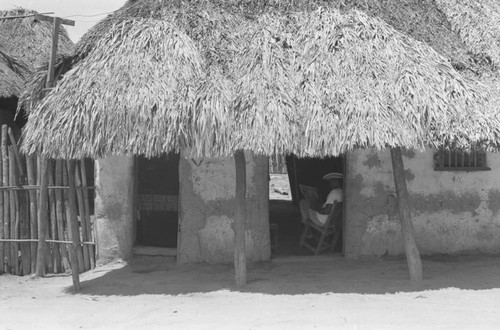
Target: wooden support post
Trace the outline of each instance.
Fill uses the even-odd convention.
[[[235,277],[236,285],[240,287],[246,284],[246,267],[245,244],[246,211],[246,164],[244,152],[243,150],[237,150],[234,154],[236,174],[236,209],[234,223],[234,255]]]
[[[49,209],[50,221],[50,238],[54,240],[58,240],[58,222],[56,208],[55,189],[49,189],[48,192]],[[61,258],[58,244],[51,244],[52,248],[52,270],[55,274],[61,272]],[[55,160],[49,160],[49,174],[48,185],[52,186],[55,185]]]
[[[80,223],[81,236],[83,241],[89,241],[87,234],[87,229],[86,220],[87,218],[85,213],[83,193],[82,189],[78,189],[77,188],[76,192],[78,208],[78,211]],[[82,249],[83,249],[84,269],[86,270],[90,269],[90,262],[88,250],[86,246],[83,246]],[[75,168],[75,185],[79,188],[81,187],[81,179],[79,162],[77,160]]]
[[[38,227],[37,224],[37,195],[35,190],[29,190],[29,195],[30,233],[30,238],[37,238]],[[34,156],[28,155],[26,159],[27,159],[27,167],[28,185],[36,185],[36,162],[34,162]],[[31,271],[33,274],[36,270],[36,258],[37,244],[32,242],[30,246],[31,262]]]
[[[21,239],[30,239],[30,230],[29,225],[30,223],[28,213],[28,191],[18,191],[19,210],[20,228],[19,233]],[[31,273],[31,254],[30,243],[20,243],[21,249],[22,275],[27,275]]]
[[[65,240],[64,225],[66,217],[64,210],[63,192],[59,189],[55,190],[56,203],[57,234],[58,240]],[[59,244],[59,248],[62,261],[62,267],[65,272],[70,272],[70,267],[69,258],[66,245]],[[62,160],[55,160],[55,182],[56,186],[61,186],[63,183],[63,168],[64,168]]]
[[[72,243],[70,247],[70,260],[71,266],[74,291],[77,292],[80,290],[79,272],[79,261],[77,255],[80,239],[79,229],[77,217],[77,213],[75,180],[75,176],[76,160],[68,160],[68,177],[69,189],[68,193],[70,208],[70,218],[68,222]]]
[[[391,148],[391,156],[393,168],[393,172],[399,210],[404,247],[411,281],[418,282],[422,280],[422,265],[419,251],[417,247],[412,233],[413,229],[412,227],[409,197],[407,188],[401,149],[397,147],[395,148]]]
[[[9,195],[10,201],[10,238],[16,239],[20,237],[18,237],[19,222],[18,209],[18,205],[17,192],[11,190]],[[9,161],[9,184],[14,187],[17,183],[16,176],[16,167],[15,158],[12,145],[8,147]],[[19,275],[18,248],[18,243],[14,241],[11,245],[11,262],[13,274]]]
[[[42,156],[41,165],[41,181],[40,196],[38,208],[38,213],[37,217],[38,221],[38,237],[37,256],[36,271],[35,275],[38,277],[43,277],[45,274],[45,269],[46,237],[48,225],[48,217],[47,213],[48,201],[48,159]]]
[[[8,129],[7,125],[2,125],[1,133],[2,159],[3,160],[2,165],[3,168],[2,171],[4,185],[9,185],[9,167],[8,148],[7,139],[8,133]],[[9,191],[5,190],[3,193],[4,207],[4,211],[3,215],[4,221],[4,238],[10,238],[10,204]],[[4,245],[4,272],[10,272],[11,267],[10,256],[10,244],[8,243]]]
[[[4,239],[4,201],[3,194],[4,193],[0,192],[0,239]],[[4,247],[5,243],[1,242],[0,243],[0,273],[4,271],[5,271],[4,264]],[[3,180],[3,157],[1,151],[0,153],[0,186],[8,185],[8,183],[4,183]]]
[[[91,242],[93,235],[91,220],[90,216],[89,193],[89,189],[83,189],[84,205],[86,217],[87,233],[87,240]],[[80,163],[81,167],[82,178],[82,187],[88,187],[86,175],[86,170],[85,159],[82,159]],[[95,263],[94,248],[91,244],[87,246],[89,253],[91,270],[95,268]],[[133,167],[137,170],[136,166]]]

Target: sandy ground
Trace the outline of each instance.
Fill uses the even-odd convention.
[[[0,275],[0,329],[276,329],[500,329],[500,257],[472,256],[423,258],[424,280],[420,285],[411,285],[405,259],[346,260],[338,254],[315,256],[283,256],[292,251],[288,245],[296,247],[297,235],[290,228],[282,234],[277,257],[266,263],[249,265],[247,286],[238,290],[234,285],[232,265],[178,265],[171,260],[159,257],[138,257],[128,264],[119,262],[102,266],[81,275],[82,291],[77,294],[72,293],[71,276],[60,275],[37,279],[7,275]],[[279,200],[275,208],[283,207],[290,198],[286,176],[271,175],[270,192],[271,199]],[[295,209],[289,209],[290,214],[284,214],[284,218],[293,218]]]
[[[178,265],[166,259],[152,257],[136,259],[129,264],[123,263],[108,264],[81,275],[82,291],[78,294],[72,294],[71,276],[55,276],[39,279],[6,275],[0,276],[0,329],[287,329],[498,329],[500,320],[500,257],[473,256],[428,258],[423,260],[425,280],[419,285],[410,285],[404,259],[367,260],[346,260],[337,254],[320,256],[276,258],[267,263],[250,265],[247,286],[242,289],[234,288],[232,267],[228,265]]]

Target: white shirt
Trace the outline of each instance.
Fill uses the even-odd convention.
[[[337,202],[342,202],[343,200],[343,195],[342,190],[341,188],[338,188],[331,190],[327,197],[325,202],[322,207],[326,207],[327,204],[334,204]],[[325,224],[327,220],[328,216],[323,214],[317,213],[318,222],[319,221],[323,224]]]

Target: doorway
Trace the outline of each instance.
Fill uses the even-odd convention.
[[[276,189],[272,182],[279,176],[270,172],[270,197],[269,208],[270,212],[269,216],[271,229],[272,256],[305,255],[312,255],[310,251],[304,248],[299,246],[300,235],[302,231],[302,227],[298,203],[303,197],[299,187],[300,184],[315,187],[322,189],[327,189],[327,183],[322,179],[325,174],[334,172],[344,174],[345,165],[343,156],[320,158],[301,158],[289,154],[286,158],[286,164],[287,174],[281,175],[280,180],[286,179],[289,184],[287,194],[289,198],[283,198],[275,199],[272,192]],[[343,247],[342,238],[341,236],[334,249],[334,253],[342,253]]]
[[[141,246],[166,248],[173,249],[177,249],[178,229],[178,211],[179,189],[179,154],[172,153],[149,159],[144,157],[138,157],[137,162],[137,192],[138,210],[136,228],[136,244]]]

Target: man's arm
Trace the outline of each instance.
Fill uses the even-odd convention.
[[[333,204],[326,204],[323,206],[311,206],[311,210],[312,209],[321,214],[328,215],[332,210],[336,202]]]

